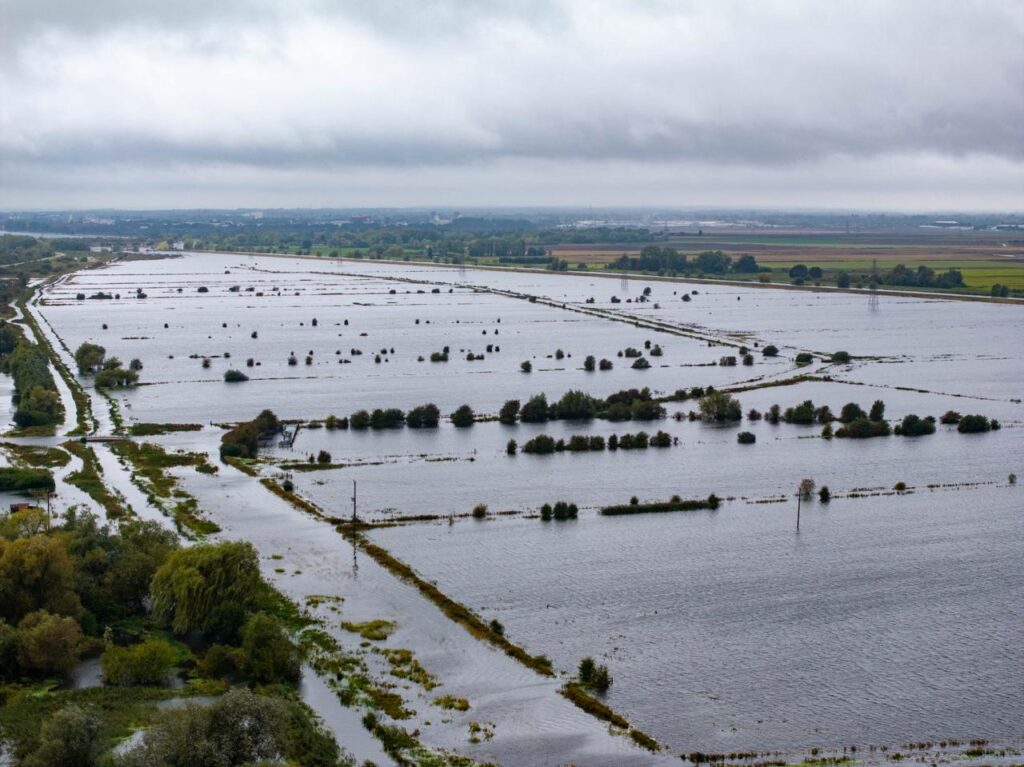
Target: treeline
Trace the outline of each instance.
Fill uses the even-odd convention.
[[[249,543],[235,542],[179,548],[175,535],[152,522],[124,521],[116,531],[100,525],[95,515],[70,512],[61,526],[48,530],[43,510],[29,508],[0,520],[0,675],[4,704],[0,717],[15,758],[26,767],[63,764],[83,767],[194,763],[195,754],[205,754],[203,764],[292,763],[325,767],[338,764],[339,750],[332,738],[321,730],[306,707],[294,701],[301,668],[300,652],[290,638],[285,622],[298,620],[295,612],[260,576],[258,555]],[[144,704],[164,697],[169,678],[186,670],[207,694],[220,694],[238,685],[210,706],[152,713]],[[68,678],[82,657],[98,656],[104,684],[117,690],[92,689],[40,693],[42,680]],[[126,723],[139,721],[142,715],[151,721],[138,746],[112,754]],[[256,724],[258,738],[246,733]]]
[[[445,225],[415,224],[399,226],[349,224],[324,229],[259,227],[245,228],[226,233],[212,231],[193,234],[166,234],[167,239],[182,239],[190,245],[208,249],[311,253],[315,250],[337,257],[342,255],[373,258],[401,258],[414,251],[428,258],[506,259],[513,262],[525,259],[550,260],[548,246],[565,244],[634,243],[651,242],[656,238],[648,229],[631,227],[559,228],[538,228],[526,221],[496,220],[461,218]]]
[[[13,400],[16,407],[14,418],[16,424],[22,428],[34,426],[50,426],[63,422],[64,412],[59,393],[50,370],[48,356],[39,345],[29,342],[24,336],[22,330],[7,322],[0,322],[0,370],[11,376],[14,384]]]
[[[511,426],[518,421],[525,423],[540,423],[556,420],[587,420],[596,418],[614,421],[650,421],[665,418],[665,408],[654,399],[649,388],[622,390],[602,399],[594,397],[579,390],[570,390],[555,402],[549,403],[545,394],[536,394],[524,403],[517,400],[507,400],[499,412],[499,422]]]
[[[734,261],[731,257],[720,250],[710,250],[699,253],[692,260],[685,254],[672,247],[653,245],[643,247],[638,256],[630,256],[625,254],[610,264],[609,268],[624,270],[649,272],[668,275],[697,273],[704,274],[724,274],[729,273],[750,274],[759,272],[760,268],[754,256],[742,255]]]
[[[940,273],[925,265],[921,265],[914,269],[909,268],[900,263],[881,276],[880,283],[885,285],[905,287],[938,288],[951,288],[964,287],[963,274],[957,269],[948,269]]]
[[[885,418],[885,402],[877,399],[866,413],[857,402],[849,402],[842,407],[838,415],[834,414],[828,405],[816,406],[812,400],[806,400],[799,404],[782,410],[776,403],[764,414],[754,409],[747,413],[748,420],[765,420],[773,425],[782,422],[801,425],[823,424],[822,437],[829,439],[834,437],[859,439],[894,435],[910,437],[925,436],[935,433],[937,419],[933,416],[922,417],[916,414],[908,414],[893,428]],[[942,424],[957,425],[960,433],[975,433],[1001,429],[1001,425],[997,419],[990,419],[982,415],[962,416],[956,411],[947,411],[939,420]],[[837,428],[832,427],[834,423],[842,424]]]
[[[587,452],[592,451],[645,449],[649,447],[660,448],[671,447],[675,442],[669,433],[659,430],[653,436],[641,431],[634,434],[610,435],[607,441],[600,435],[573,435],[567,440],[563,438],[556,439],[546,434],[537,435],[523,444],[522,452],[529,454],[551,454],[557,452]],[[516,442],[512,439],[507,446],[506,452],[513,456],[516,451]]]

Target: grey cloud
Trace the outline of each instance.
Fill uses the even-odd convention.
[[[5,35],[0,64],[0,184],[3,199],[16,199],[10,178],[24,184],[65,172],[215,167],[281,173],[368,168],[422,178],[445,173],[469,183],[482,166],[508,175],[516,162],[584,168],[624,162],[654,178],[660,165],[727,168],[730,177],[761,178],[792,166],[827,165],[837,157],[862,162],[895,157],[930,157],[971,168],[974,157],[995,158],[1012,176],[1024,158],[1024,5],[1013,2],[791,2],[578,0],[468,3],[455,0],[372,2],[241,0],[166,3],[101,0],[92,3],[0,0]]]

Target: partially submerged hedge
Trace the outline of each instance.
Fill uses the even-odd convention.
[[[683,500],[677,496],[667,501],[646,503],[642,504],[638,502],[604,507],[600,509],[600,514],[609,516],[648,513],[655,513],[700,510],[704,509],[715,510],[720,506],[720,500],[716,495],[712,494],[705,499],[695,499]]]

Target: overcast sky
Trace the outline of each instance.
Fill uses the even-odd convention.
[[[791,0],[521,0],[0,0],[0,208],[320,206],[624,205],[1024,211],[1024,3],[1019,0],[909,0],[832,2]]]

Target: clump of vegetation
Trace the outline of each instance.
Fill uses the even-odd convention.
[[[753,433],[746,431],[742,431],[737,436],[737,442],[740,444],[754,444],[756,441],[756,437]]]
[[[771,344],[767,344],[762,350],[763,356],[768,357],[774,357],[778,355],[779,351],[777,347]]]
[[[249,380],[249,377],[241,371],[234,369],[229,369],[224,374],[223,378],[225,382],[230,383],[244,382]]]
[[[580,661],[578,668],[578,679],[581,686],[588,689],[604,694],[611,685],[613,680],[609,673],[607,666],[603,664],[600,665],[596,664],[592,657],[587,656]]]
[[[123,687],[143,685],[161,685],[166,681],[174,665],[175,650],[167,641],[154,639],[125,647],[113,645],[106,649],[100,658],[103,677],[106,683]]]
[[[129,369],[124,369],[120,360],[115,357],[106,357],[106,351],[104,347],[89,342],[85,342],[79,346],[74,355],[81,375],[94,375],[94,383],[97,388],[112,388],[134,386],[138,381],[138,371],[142,369],[142,363],[135,359]]]
[[[909,414],[903,418],[902,422],[894,427],[894,433],[897,435],[911,437],[934,434],[936,429],[935,424],[935,419],[930,416],[922,418],[915,414]]]
[[[558,501],[553,505],[546,503],[541,507],[540,514],[542,521],[549,521],[553,519],[558,521],[562,521],[572,519],[576,519],[578,515],[578,508],[576,504],[563,501]]]
[[[980,433],[999,429],[1001,424],[995,419],[989,419],[982,415],[975,414],[971,415],[966,415],[959,419],[956,430],[960,433]]]
[[[458,428],[463,428],[472,426],[475,420],[475,415],[473,410],[468,404],[464,404],[455,410],[450,416],[453,425]]]
[[[655,513],[702,510],[702,509],[715,510],[720,507],[720,500],[716,495],[712,494],[705,499],[698,499],[684,500],[677,495],[666,501],[657,502],[641,503],[634,497],[629,504],[613,505],[600,508],[600,514],[608,516],[625,515],[644,513]]]
[[[853,438],[858,439],[889,436],[891,432],[889,424],[884,421],[876,421],[866,418],[858,418],[845,424],[834,432],[834,436],[838,438]]]
[[[49,367],[49,359],[41,344],[33,344],[13,330],[9,323],[3,322],[0,326],[0,349],[8,350],[0,356],[0,370],[11,376],[14,384],[15,424],[21,428],[51,426],[63,422],[64,410]]]
[[[344,630],[352,632],[357,634],[364,639],[374,641],[382,641],[388,638],[397,628],[397,624],[392,621],[377,619],[360,623],[342,622],[341,626]]]
[[[55,490],[55,484],[54,479],[50,471],[44,469],[3,467],[0,470],[0,491],[4,492],[23,493],[38,490],[51,492]]]
[[[283,428],[276,415],[271,410],[264,410],[255,419],[240,424],[222,436],[220,452],[222,458],[232,457],[245,458],[256,458],[261,440],[271,439],[281,432]]]
[[[520,408],[520,400],[507,400],[503,405],[499,412],[499,423],[506,425],[514,425],[517,421]]]
[[[405,415],[401,409],[396,408],[378,409],[373,410],[369,417],[369,427],[376,430],[401,427],[405,421]],[[421,410],[417,417],[424,419],[417,422],[422,426],[427,426],[430,418],[434,413],[439,419],[439,412],[435,406],[427,405],[425,410]],[[353,414],[350,423],[354,423],[358,414]],[[434,425],[438,422],[435,418]]]
[[[405,417],[406,424],[411,428],[437,428],[440,418],[440,411],[436,405],[429,403],[411,409]],[[384,412],[388,414],[387,423],[381,426],[374,426],[374,416],[371,414],[371,427],[376,428],[390,428],[401,424],[394,414],[402,411],[389,410]],[[375,415],[379,411],[373,411]]]
[[[702,419],[706,421],[722,422],[731,421],[738,421],[742,419],[742,409],[739,401],[727,393],[715,390],[707,393],[700,399],[699,407]]]
[[[444,695],[434,699],[433,704],[447,710],[464,711],[470,710],[470,703],[464,698],[458,697],[451,695]]]

